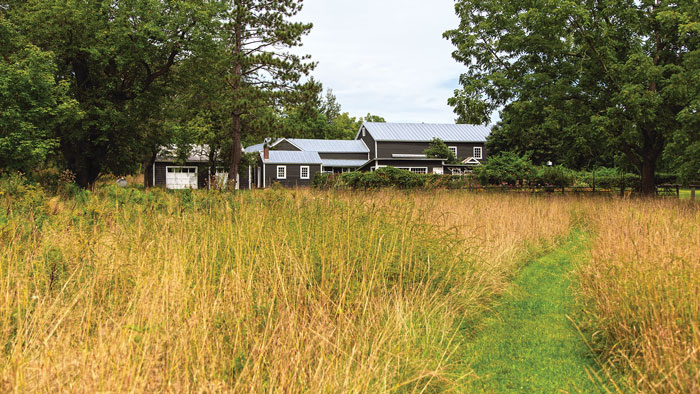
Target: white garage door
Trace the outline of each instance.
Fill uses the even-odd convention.
[[[197,189],[198,184],[197,179],[197,167],[192,167],[179,166],[175,167],[166,167],[166,187],[169,189]]]

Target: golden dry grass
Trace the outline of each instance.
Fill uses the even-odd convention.
[[[583,322],[593,335],[593,344],[622,374],[626,384],[631,389],[646,392],[700,392],[700,212],[698,205],[676,200],[641,200],[617,200],[588,207],[590,222],[594,235],[590,262],[580,266],[579,275],[586,314]]]
[[[304,191],[270,191],[237,194],[144,192],[107,187],[94,194],[84,193],[70,199],[47,199],[35,190],[1,197],[0,247],[0,391],[143,391],[366,392],[440,390],[459,391],[469,374],[468,361],[460,351],[467,335],[474,329],[478,317],[504,288],[525,257],[569,233],[571,214],[567,199],[457,193],[409,194],[394,192],[344,194]]]

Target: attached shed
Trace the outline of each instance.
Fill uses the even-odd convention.
[[[257,166],[253,172],[253,184],[259,188],[266,188],[276,183],[288,187],[294,187],[311,186],[314,177],[316,173],[321,171],[322,161],[317,152],[289,151],[275,151],[265,150],[260,153],[260,158]]]

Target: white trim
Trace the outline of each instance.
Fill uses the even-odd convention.
[[[263,189],[266,188],[266,169],[265,171],[266,166],[263,162],[262,171],[262,187]]]
[[[397,158],[427,158],[427,155],[425,154],[392,154],[392,157]]]
[[[304,150],[290,141],[286,138],[280,138],[273,144],[269,147],[274,147],[283,141],[285,141],[287,142],[296,148],[303,152]]]
[[[304,179],[305,180],[310,179],[310,166],[300,166],[300,179]],[[305,178],[303,174],[305,168],[307,173],[306,176]]]
[[[248,169],[248,190],[252,190],[252,182],[251,177],[252,179],[252,168],[249,164]]]
[[[483,159],[483,147],[479,147],[475,146],[474,148],[473,146],[473,157],[478,160]],[[477,156],[477,149],[479,153]]]
[[[154,161],[152,165],[152,187],[155,187],[156,185],[156,162]]]
[[[396,167],[394,168],[400,169],[407,170],[413,173],[424,174],[428,174],[428,167]],[[424,172],[418,172],[413,170],[424,170]]]
[[[456,146],[448,146],[448,150],[453,151],[453,152],[456,158],[457,156],[458,158],[458,147]]]
[[[285,180],[287,179],[287,166],[285,165],[277,165],[276,168],[276,178],[274,179]],[[283,170],[284,173],[282,177],[280,177],[280,170]]]

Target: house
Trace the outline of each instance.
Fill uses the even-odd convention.
[[[183,160],[177,159],[174,146],[164,148],[157,154],[154,163],[146,168],[145,175],[151,177],[150,185],[165,187],[169,189],[199,189],[209,187],[209,176],[210,170],[209,147],[202,145],[197,145],[192,147],[188,157]],[[227,172],[223,169],[217,169],[217,177],[221,183],[225,182],[227,178]]]
[[[269,186],[276,182],[286,186],[303,186],[310,185],[316,172],[333,172],[338,173],[354,171],[369,160],[369,150],[361,140],[331,140],[282,138],[272,142],[267,143],[268,148],[267,159],[265,155],[265,143],[246,147],[245,153],[258,153],[260,158],[256,167],[249,169],[248,185],[242,184],[243,188],[254,186],[259,188]]]
[[[289,187],[310,186],[316,173],[321,171],[322,165],[322,160],[317,152],[309,152],[294,150],[271,150],[267,147],[263,147],[263,151],[259,152],[260,157],[255,168],[249,168],[248,185],[242,185],[242,188],[249,188],[253,185],[258,188],[263,188],[268,187],[276,183]]]
[[[286,186],[303,186],[310,185],[316,172],[327,172],[338,173],[354,171],[373,171],[379,168],[390,166],[408,170],[416,173],[461,174],[480,164],[486,158],[485,143],[490,130],[487,126],[473,125],[441,124],[379,123],[366,122],[361,127],[354,140],[330,140],[281,138],[274,141],[248,147],[244,150],[249,153],[258,153],[260,158],[256,167],[251,169],[245,178],[250,180],[240,187],[267,187],[276,182]],[[445,158],[428,158],[424,152],[435,137],[443,140],[463,164],[447,164]]]
[[[405,123],[377,123],[367,122],[362,125],[355,139],[363,141],[370,151],[370,160],[359,168],[360,171],[369,171],[388,166],[406,169],[418,173],[449,173],[478,165],[486,158],[485,143],[490,131],[488,127],[480,125]],[[463,165],[447,165],[443,159],[427,158],[424,152],[435,138],[442,139]]]

